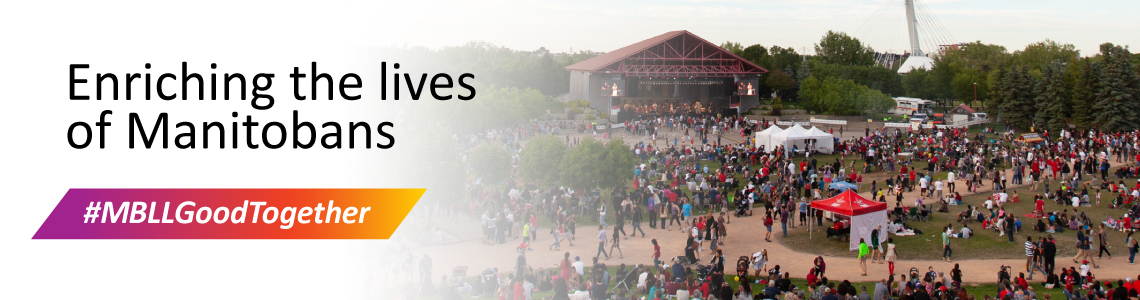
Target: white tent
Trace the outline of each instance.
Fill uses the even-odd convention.
[[[897,72],[900,74],[905,74],[916,69],[924,69],[928,71],[932,70],[934,63],[934,59],[924,56],[920,56],[912,55],[907,58],[899,68]]]
[[[887,232],[883,232],[889,223],[887,216],[887,203],[868,200],[860,196],[851,190],[847,190],[839,195],[828,199],[812,201],[810,205],[814,208],[850,217],[850,227],[849,250],[858,250],[859,240],[863,239],[871,246],[871,232],[877,228],[881,228],[877,238],[881,245],[887,238]]]
[[[821,153],[832,153],[834,149],[834,136],[831,134],[823,131],[814,126],[808,130],[808,134],[811,138],[815,139],[815,142],[812,149],[813,149]]]
[[[799,125],[794,125],[785,130],[770,136],[770,143],[772,148],[778,145],[783,145],[786,153],[790,152],[793,146],[797,147],[799,149],[806,149],[806,141],[812,138],[808,135],[808,131]]]
[[[754,143],[757,147],[764,146],[765,151],[771,151],[774,145],[770,143],[770,136],[774,134],[782,132],[783,130],[774,124],[762,131],[756,133]]]

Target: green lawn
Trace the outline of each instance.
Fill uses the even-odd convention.
[[[1006,236],[1000,236],[992,230],[982,230],[981,223],[971,221],[970,226],[976,234],[970,239],[953,239],[951,243],[955,258],[1024,258],[1023,244],[1027,235],[1036,239],[1044,234],[1032,231],[1032,227],[1036,224],[1036,219],[1021,217],[1032,212],[1033,208],[1031,201],[1035,193],[1030,191],[1030,186],[1007,190],[1011,197],[1015,191],[1020,195],[1022,203],[1009,203],[1005,206],[1006,210],[1019,217],[1023,223],[1023,230],[1014,234],[1014,241],[1011,246]],[[957,213],[966,209],[966,205],[980,206],[990,194],[988,185],[979,189],[980,194],[964,197],[964,205],[950,206],[950,213],[933,212],[930,221],[912,221],[907,224],[922,231],[922,235],[901,237],[892,235],[895,241],[900,259],[909,260],[928,260],[941,259],[941,234],[939,230],[948,224],[952,224],[956,231],[961,229],[961,224],[955,222]],[[822,243],[817,242],[824,233],[816,232],[815,240],[808,240],[806,231],[798,228],[794,231],[789,231],[789,238],[781,240],[788,246],[799,251],[824,255],[852,255],[847,249],[848,243],[832,239]],[[1107,208],[1109,199],[1115,198],[1116,194],[1103,190],[1101,206],[1077,207],[1077,211],[1085,213],[1092,220],[1099,223],[1109,217],[1120,218],[1125,210]],[[1058,261],[1063,261],[1069,257],[1075,255],[1076,231],[1067,230],[1052,234],[1057,241]],[[1128,254],[1122,243],[1127,234],[1117,231],[1106,230],[1111,248],[1110,251],[1118,258],[1126,258]],[[1074,210],[1072,206],[1058,205],[1047,199],[1045,203],[1045,211],[1057,211],[1068,210],[1071,216]],[[912,199],[906,199],[903,203],[912,202]]]

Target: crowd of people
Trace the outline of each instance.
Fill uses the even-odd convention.
[[[969,226],[973,221],[1014,241],[1014,232],[1022,232],[1022,218],[1037,219],[1031,229],[1041,234],[1038,239],[1026,238],[1028,280],[1023,272],[1014,278],[1003,265],[994,297],[1001,299],[1040,299],[1025,282],[1041,272],[1047,286],[1063,289],[1068,299],[1118,299],[1112,282],[1099,282],[1088,268],[1098,268],[1091,251],[1096,237],[1100,255],[1108,252],[1104,229],[1128,232],[1124,243],[1132,263],[1138,246],[1131,233],[1136,230],[1140,182],[1130,188],[1124,181],[1136,178],[1140,168],[1132,165],[1109,174],[1112,164],[1135,164],[1140,157],[1140,133],[1045,132],[1046,142],[1032,143],[1018,139],[1012,131],[971,133],[963,129],[905,131],[898,129],[865,130],[863,137],[837,139],[835,158],[823,162],[815,152],[793,157],[783,149],[760,149],[749,143],[748,133],[767,126],[770,121],[703,115],[677,115],[628,121],[623,124],[625,135],[647,137],[647,141],[634,143],[629,150],[641,161],[633,178],[604,197],[598,189],[579,191],[567,187],[538,189],[521,179],[511,180],[499,195],[476,184],[469,185],[469,212],[480,215],[486,244],[499,244],[521,237],[517,270],[504,278],[494,271],[495,295],[507,299],[530,299],[531,292],[554,291],[554,299],[663,299],[667,298],[764,299],[975,299],[961,284],[961,272],[957,267],[945,273],[895,274],[894,263],[898,256],[892,237],[881,243],[877,236],[906,231],[912,206],[922,214],[945,212],[962,203],[962,193],[993,193],[982,206],[967,205],[957,214],[961,230],[950,224],[942,228],[943,259],[952,260],[951,238],[968,238],[975,233]],[[808,201],[826,198],[840,192],[832,184],[845,181],[880,203],[895,198],[891,229],[875,228],[871,241],[861,243],[857,256],[865,276],[867,261],[890,264],[890,276],[875,284],[873,296],[865,297],[848,282],[827,280],[822,256],[806,274],[807,286],[790,285],[792,273],[771,264],[765,250],[738,260],[735,277],[725,270],[726,259],[722,253],[732,217],[761,216],[769,243],[776,221],[784,237],[788,229],[810,223],[823,228],[824,213],[809,206]],[[685,245],[675,257],[665,258],[657,241],[653,239],[652,263],[619,266],[614,275],[604,262],[615,252],[623,257],[621,241],[645,233],[644,221],[649,229],[687,232]],[[541,245],[548,245],[547,251],[559,251],[563,243],[574,245],[581,220],[597,221],[597,232],[590,231],[598,245],[589,271],[582,260],[567,253],[555,269],[526,264],[526,253]],[[549,134],[568,123],[536,122],[470,136],[470,144],[488,140],[503,143],[517,153],[520,139],[537,134]],[[1051,235],[1077,230],[1079,252],[1073,263],[1082,262],[1081,267],[1055,269],[1056,245]],[[1016,217],[1004,208],[1020,201],[1020,195],[1005,193],[1010,185],[1031,185],[1034,214]],[[1105,204],[1123,216],[1098,223],[1075,209],[1101,204],[1101,192],[1118,194]],[[835,216],[827,233],[840,235],[851,226],[842,216]],[[1073,211],[1044,212],[1045,200],[1074,205]],[[889,175],[881,182],[874,180],[864,189],[864,175],[879,172]],[[551,224],[541,232],[550,237],[548,244],[539,244],[539,217]],[[440,292],[449,297],[458,296],[457,284],[444,283]],[[721,143],[722,135],[739,132],[744,142]],[[1128,280],[1114,284],[1118,287],[1135,297],[1135,286]],[[902,194],[919,190],[912,205]]]

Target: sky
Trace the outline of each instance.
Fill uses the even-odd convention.
[[[859,38],[876,50],[898,53],[909,50],[903,0],[789,0],[575,1],[508,1],[504,0],[462,1],[445,0],[392,3],[379,8],[384,11],[379,22],[385,27],[402,26],[403,30],[381,30],[379,39],[368,40],[370,45],[403,45],[436,48],[480,41],[519,50],[532,50],[544,47],[554,52],[586,50],[608,51],[673,30],[688,30],[714,43],[733,41],[748,45],[793,47],[802,53],[814,53],[813,46],[829,30],[842,31]],[[1106,42],[1140,47],[1140,22],[1135,19],[1140,11],[1140,1],[1006,0],[917,0],[920,22],[920,40],[927,53],[933,41],[962,42],[980,41],[1004,46],[1010,51],[1023,49],[1025,45],[1047,39],[1072,44],[1084,55],[1094,55],[1100,44]],[[398,13],[398,11],[415,11],[424,13]],[[933,30],[939,23],[944,30]]]

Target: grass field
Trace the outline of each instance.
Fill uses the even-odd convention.
[[[1029,186],[1006,190],[1012,196],[1015,191],[1020,195],[1022,203],[1009,203],[1005,205],[1006,210],[1019,217],[1023,225],[1022,230],[1014,234],[1013,246],[1009,242],[1008,237],[1002,236],[991,230],[982,230],[981,223],[971,221],[970,226],[976,234],[969,239],[953,239],[951,243],[955,258],[1024,258],[1023,244],[1027,236],[1032,236],[1035,240],[1046,233],[1033,232],[1032,228],[1037,220],[1023,216],[1032,212],[1033,208],[1032,200],[1035,193],[1030,191]],[[900,259],[909,260],[926,260],[941,259],[941,240],[940,229],[950,223],[958,231],[963,226],[955,221],[957,213],[966,209],[967,205],[981,206],[990,193],[985,187],[979,188],[979,194],[965,197],[962,205],[950,207],[950,213],[933,212],[930,221],[912,221],[907,224],[923,232],[922,235],[901,237],[893,236]],[[789,232],[789,238],[781,240],[788,246],[799,251],[827,255],[853,255],[847,248],[847,243],[832,239],[819,244],[819,238],[811,240],[796,237],[807,235],[806,231],[798,228],[795,232]],[[1095,222],[1100,222],[1110,216],[1119,219],[1125,210],[1108,208],[1108,201],[1117,195],[1103,190],[1101,205],[1097,206],[1094,199],[1094,206],[1075,208],[1079,212],[1084,213]],[[1057,240],[1058,262],[1076,254],[1076,231],[1066,230],[1062,233],[1051,234]],[[1106,229],[1110,246],[1116,246],[1109,249],[1120,261],[1125,261],[1128,253],[1124,245],[1125,233]],[[1055,204],[1049,200],[1045,200],[1045,211],[1057,211],[1068,210],[1071,216],[1074,211],[1074,207]]]

